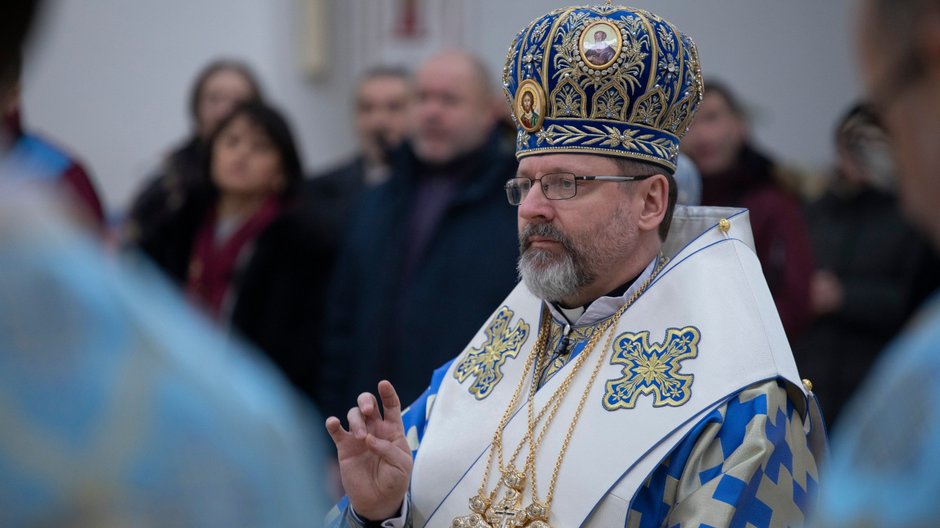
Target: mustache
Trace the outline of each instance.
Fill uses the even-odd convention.
[[[524,253],[531,245],[530,238],[534,237],[545,238],[562,244],[564,248],[570,252],[574,252],[574,248],[570,240],[560,230],[550,223],[539,223],[537,224],[529,224],[524,227],[519,236],[519,241],[520,253]]]

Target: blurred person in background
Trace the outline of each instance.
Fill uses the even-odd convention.
[[[208,140],[219,124],[238,103],[245,101],[260,101],[262,97],[261,88],[254,73],[245,63],[230,59],[220,59],[210,63],[198,74],[189,99],[189,111],[193,127],[190,137],[166,157],[157,172],[149,177],[139,194],[134,198],[124,223],[122,237],[127,242],[134,243],[152,237],[154,232],[162,229],[186,201],[190,192],[202,182]]]
[[[294,384],[311,397],[317,397],[316,376],[318,353],[315,344],[324,310],[324,293],[332,255],[323,248],[320,227],[310,223],[296,202],[302,178],[301,164],[290,128],[282,116],[274,109],[260,102],[244,102],[227,115],[207,141],[207,158],[200,186],[191,191],[177,213],[156,232],[140,241],[140,248],[183,288],[191,299],[225,327],[230,327],[268,354]]]
[[[897,333],[909,315],[911,299],[923,296],[914,290],[918,267],[927,252],[926,244],[901,215],[894,192],[895,169],[886,135],[869,105],[855,105],[839,121],[836,133],[837,165],[831,186],[820,199],[807,207],[806,212],[817,269],[811,277],[811,305],[814,319],[807,332],[794,342],[794,353],[803,375],[812,380],[829,427],[835,423],[844,404],[864,378],[878,354]]]
[[[315,175],[304,184],[305,206],[309,212],[325,223],[329,231],[336,234],[336,245],[340,243],[341,235],[356,203],[364,191],[385,182],[391,175],[391,157],[393,152],[401,146],[409,130],[414,97],[414,91],[410,72],[400,67],[378,66],[366,71],[361,77],[355,92],[354,123],[359,149],[352,159],[323,173]]]
[[[743,108],[729,88],[721,83],[706,81],[704,99],[698,114],[681,144],[682,151],[694,161],[702,177],[702,205],[748,207],[758,256],[785,329],[791,340],[804,330],[810,319],[809,287],[813,264],[808,233],[798,198],[784,186],[780,166],[752,146]]]
[[[47,194],[44,187],[16,181],[31,178],[22,166],[8,164],[0,152],[0,324],[0,525],[21,527],[186,526],[214,527],[309,526],[325,511],[320,437],[310,429],[312,414],[264,360],[211,327],[154,273],[105,256],[101,247],[64,212],[73,209]],[[22,1],[5,8],[0,21],[0,74],[8,70],[40,2]]]
[[[24,128],[21,116],[21,82],[23,54],[18,46],[11,53],[4,69],[0,74],[0,110],[3,120],[0,130],[0,157],[7,168],[7,178],[27,178],[31,181],[46,183],[63,190],[80,212],[81,216],[98,229],[103,230],[105,223],[105,211],[95,186],[85,167],[63,148],[44,137]]]
[[[833,433],[832,456],[823,476],[816,526],[858,527],[865,526],[915,527],[936,526],[940,508],[940,404],[940,292],[935,292],[908,324],[902,334],[887,347],[854,399],[848,404]],[[898,167],[898,192],[904,213],[930,240],[935,248],[940,248],[940,73],[940,0],[863,0],[857,38],[863,79],[869,100],[891,140]]]
[[[409,142],[392,161],[392,177],[385,183],[363,195],[356,213],[351,217],[330,296],[322,384],[332,401],[324,406],[325,413],[344,413],[346,403],[384,378],[394,382],[405,402],[420,396],[433,369],[463,347],[492,309],[515,285],[518,242],[514,233],[515,213],[505,200],[504,182],[515,175],[516,161],[497,132],[487,71],[477,58],[462,52],[447,52],[435,55],[422,64],[415,76],[414,130]]]

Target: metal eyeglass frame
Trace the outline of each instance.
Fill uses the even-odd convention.
[[[572,173],[548,173],[539,178],[516,177],[509,180],[504,185],[509,203],[515,206],[520,205],[525,198],[535,182],[539,182],[543,195],[549,200],[564,200],[574,198],[577,194],[577,181],[605,181],[620,182],[644,180],[656,174],[651,174],[632,176],[577,176]],[[560,185],[567,176],[573,184],[570,196],[564,196],[565,192],[558,192],[568,189]],[[542,183],[545,179],[552,177],[560,177],[556,182]],[[528,182],[527,184],[521,182]]]

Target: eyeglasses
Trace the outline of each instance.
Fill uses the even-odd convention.
[[[509,179],[504,185],[509,203],[515,206],[520,205],[527,195],[534,182],[538,182],[545,197],[551,200],[563,200],[575,197],[577,193],[578,181],[606,181],[621,182],[642,180],[650,177],[655,174],[632,176],[577,176],[571,173],[551,173],[535,179],[522,177]]]

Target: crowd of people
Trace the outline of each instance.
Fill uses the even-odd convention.
[[[0,493],[25,505],[0,513],[0,521],[26,526],[72,519],[77,526],[177,518],[182,525],[301,525],[331,500],[330,526],[796,526],[922,525],[938,513],[923,490],[935,492],[939,420],[932,409],[940,348],[935,291],[940,284],[938,246],[940,106],[935,95],[940,77],[940,5],[933,1],[864,0],[859,41],[867,100],[851,104],[833,128],[833,165],[825,174],[803,175],[764,150],[749,132],[749,107],[730,85],[710,77],[691,38],[655,14],[618,6],[565,8],[537,18],[515,38],[500,77],[508,107],[494,107],[494,79],[481,59],[463,51],[436,52],[412,70],[380,64],[360,74],[349,109],[359,148],[350,160],[326,171],[311,172],[300,157],[288,116],[246,62],[215,60],[198,73],[187,103],[193,130],[144,181],[130,207],[109,224],[93,173],[52,140],[32,134],[19,106],[22,38],[36,5],[6,20],[0,75],[0,260],[6,264],[0,282],[0,413],[19,425],[0,437]],[[110,432],[82,463],[64,463],[69,448]],[[909,474],[923,489],[907,494],[884,490]],[[114,498],[81,489],[94,481],[125,490]],[[64,410],[54,405],[56,380],[74,395]],[[201,492],[220,505],[201,512],[191,500]],[[26,359],[73,366],[45,373]],[[807,177],[823,178],[822,193],[806,193]],[[168,447],[170,463],[139,446]],[[51,321],[69,338],[41,335]],[[310,430],[319,413],[326,417],[326,433]],[[107,463],[108,448],[124,453],[120,463]],[[43,221],[35,208],[63,208]],[[266,485],[285,492],[281,500],[266,496]],[[49,187],[65,201],[34,194]]]

